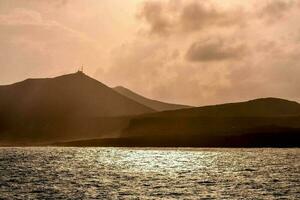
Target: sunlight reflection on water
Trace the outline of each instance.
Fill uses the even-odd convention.
[[[0,148],[0,199],[26,198],[77,199],[168,199],[193,199],[210,198],[233,199],[264,199],[277,198],[300,199],[300,149],[205,149],[189,148],[167,149],[151,148]]]

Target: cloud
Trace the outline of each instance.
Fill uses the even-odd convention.
[[[101,72],[98,77],[105,77],[105,82],[114,85],[123,85],[151,98],[173,102],[200,105],[239,101],[263,97],[273,96],[296,100],[300,100],[298,89],[300,84],[298,80],[300,65],[296,57],[300,55],[299,40],[299,27],[300,12],[296,12],[296,7],[287,1],[260,1],[256,4],[252,1],[246,3],[237,0],[227,4],[217,1],[189,1],[172,0],[168,1],[145,1],[137,14],[142,29],[148,34],[137,34],[134,40],[128,42],[113,53],[112,62],[105,73]],[[266,23],[270,18],[277,19],[276,23]],[[264,15],[258,14],[264,10]]]
[[[188,1],[188,3],[183,3],[180,1],[170,1],[166,2],[158,1],[146,1],[143,5],[138,15],[137,14],[138,18],[143,20],[147,23],[149,33],[158,35],[162,35],[166,36],[171,34],[192,32],[215,27],[228,27],[236,25],[242,25],[244,22],[243,16],[244,17],[242,10],[238,9],[234,9],[228,10],[218,8],[214,5],[208,2],[200,1]]]
[[[7,80],[11,77],[15,77],[16,82],[25,76],[30,77],[34,74],[37,76],[42,76],[42,74],[47,73],[64,72],[64,66],[68,66],[75,67],[82,63],[83,63],[82,59],[89,60],[84,62],[87,63],[93,62],[97,58],[90,56],[90,52],[97,52],[97,49],[92,45],[94,41],[90,39],[82,33],[59,23],[57,21],[46,19],[39,12],[22,8],[17,8],[6,14],[0,14],[0,44],[1,54],[0,58],[1,72],[0,77],[2,81],[9,82],[14,81],[14,80]]]
[[[169,34],[171,30],[173,25],[171,24],[173,23],[171,17],[173,16],[169,16],[164,6],[161,2],[155,1],[152,2],[148,1],[149,2],[145,2],[140,12],[137,16],[142,19],[143,19],[149,24],[150,28],[150,32],[154,34],[164,35]]]
[[[8,14],[4,15],[0,15],[0,25],[38,25],[42,24],[42,19],[40,13],[36,12],[37,11],[32,11],[20,8],[17,8]]]
[[[228,41],[225,41],[221,39],[209,39],[205,41],[199,41],[192,44],[188,50],[186,54],[186,58],[188,61],[197,62],[206,62],[219,61],[232,60],[239,59],[245,55],[246,48],[245,45],[238,44],[240,45],[233,44]]]
[[[159,39],[151,40],[144,40],[142,38],[139,40],[135,40],[124,44],[115,49],[111,54],[111,58],[112,62],[107,71],[99,70],[96,77],[101,77],[101,80],[111,86],[122,85],[148,97],[155,99],[159,99],[170,102],[179,103],[186,103],[195,105],[206,104],[210,101],[217,86],[223,84],[224,80],[224,66],[217,67],[213,69],[208,65],[197,66],[191,63],[187,63],[182,55],[183,51],[175,48],[167,42],[164,42]]]
[[[218,27],[227,27],[235,25],[241,25],[243,22],[243,15],[242,11],[233,9],[231,10],[224,10],[216,8],[212,5],[208,5],[208,6],[203,3],[199,3],[198,1],[195,1],[190,4],[185,5],[179,15],[179,21],[182,31],[193,31],[205,29],[217,26]]]
[[[46,20],[42,18],[41,13],[31,10],[20,8],[16,8],[9,13],[5,15],[0,15],[0,28],[3,34],[9,34],[17,35],[21,37],[26,37],[24,36],[30,37],[35,40],[44,39],[48,39],[44,41],[50,41],[54,38],[58,38],[62,36],[68,35],[69,37],[73,37],[79,40],[89,40],[81,33],[65,26],[53,20]],[[52,37],[47,37],[50,36]]]
[[[266,19],[268,23],[269,22],[275,22],[286,15],[289,11],[295,8],[299,8],[297,6],[297,1],[293,0],[285,0],[287,1],[281,0],[275,0],[265,4],[257,14],[258,14],[258,17],[262,17]]]
[[[77,66],[83,64],[88,74],[111,86],[122,85],[151,98],[166,101],[196,105],[202,105],[244,100],[267,96],[276,96],[300,101],[299,86],[300,26],[299,0],[251,0],[247,1],[233,0],[220,1],[212,0],[201,1],[193,0],[136,1],[112,0],[76,0],[72,1],[2,0],[0,8],[0,84],[10,83],[30,77],[47,77],[75,71]],[[140,2],[140,7],[136,11],[137,2]]]
[[[70,1],[68,0],[41,0],[43,1],[37,0],[11,0],[11,2],[16,1],[18,1],[20,3],[26,2],[24,3],[34,5],[40,4],[44,4],[50,6],[54,6],[56,8],[62,7],[68,5]],[[77,0],[73,0],[73,2],[75,1]]]
[[[277,54],[279,55],[270,54],[263,58],[259,62],[252,57],[253,60],[248,59],[247,62],[232,66],[228,74],[227,79],[229,84],[225,85],[221,85],[215,89],[215,96],[223,99],[223,101],[229,102],[233,99],[239,100],[243,100],[264,97],[277,97],[300,101],[299,88],[300,82],[298,77],[300,73],[300,66],[299,61],[294,59],[292,54]],[[296,53],[300,55],[299,48]]]
[[[158,84],[168,78],[168,76],[164,76],[166,70],[168,72],[168,64],[173,63],[178,57],[178,52],[172,52],[167,45],[158,41],[153,41],[135,40],[128,43],[125,43],[120,46],[115,48],[111,53],[111,62],[108,71],[104,73],[100,71],[101,75],[99,76],[103,77],[103,81],[111,85],[115,84],[116,85],[138,86],[141,82],[145,83],[147,82],[152,84],[145,85],[144,90],[146,90],[153,85]]]

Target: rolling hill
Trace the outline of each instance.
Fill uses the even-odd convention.
[[[300,131],[300,105],[299,103],[277,98],[263,98],[244,102],[185,109],[161,112],[139,116],[132,118],[122,137],[127,138],[132,138],[136,141],[142,141],[147,144],[151,143],[157,146],[172,146],[176,144],[180,146],[265,146],[288,145],[295,146],[300,145],[298,138]]]

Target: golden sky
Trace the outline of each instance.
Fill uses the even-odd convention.
[[[247,1],[233,0],[151,0],[0,0],[0,84],[8,84],[31,77],[51,77],[76,71],[80,65],[84,65],[87,74],[110,86],[122,85],[151,98],[167,101],[195,105],[202,105],[245,100],[261,97],[279,97],[300,101],[300,0],[251,0]]]

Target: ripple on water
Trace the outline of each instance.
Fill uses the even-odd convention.
[[[0,199],[43,199],[47,198],[54,199],[176,199],[270,199],[278,198],[291,199],[300,199],[300,149],[201,149],[193,148],[189,149],[183,148],[172,149],[142,148],[48,148],[0,148]]]

